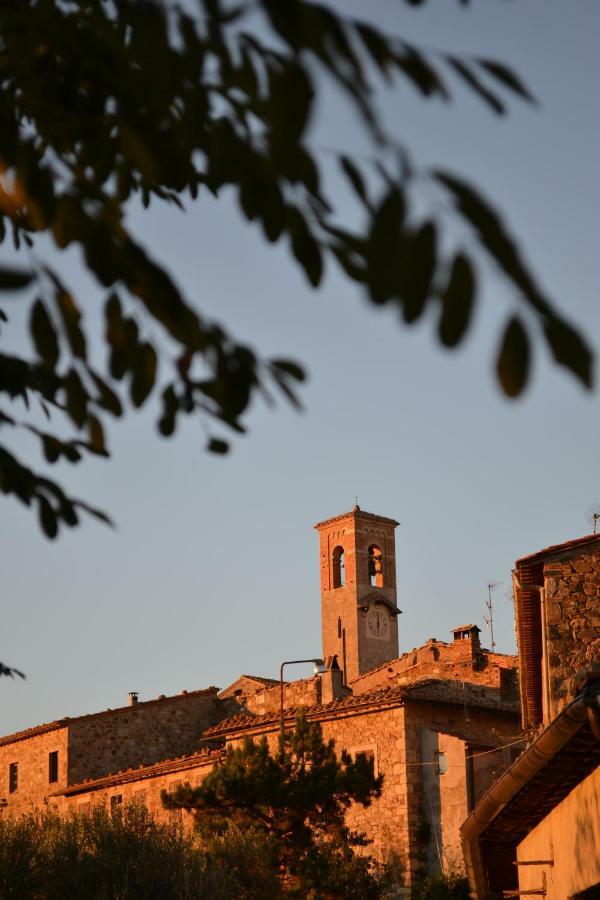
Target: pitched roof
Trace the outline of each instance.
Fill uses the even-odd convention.
[[[436,679],[427,679],[408,685],[389,686],[354,696],[344,697],[325,704],[318,704],[306,707],[285,708],[286,720],[295,717],[302,708],[309,718],[321,719],[334,717],[339,714],[349,713],[360,714],[361,710],[389,706],[402,705],[407,701],[440,703],[489,709],[516,714],[519,708],[517,704],[503,701],[490,695],[490,690],[480,686]],[[211,738],[248,730],[253,730],[270,727],[279,721],[279,712],[275,711],[261,714],[255,714],[245,711],[222,721],[203,732],[202,738]]]
[[[0,746],[6,745],[31,738],[42,734],[68,726],[74,723],[89,719],[122,714],[150,706],[205,695],[217,695],[218,687],[211,686],[209,688],[186,692],[169,696],[164,696],[151,700],[138,702],[132,706],[129,705],[112,709],[108,709],[94,713],[71,717],[67,716],[49,723],[39,725],[0,738]]]
[[[533,553],[522,557],[515,562],[518,567],[521,563],[537,560],[547,556],[552,556],[568,552],[572,550],[576,550],[588,544],[592,544],[596,542],[600,543],[600,534],[591,534],[579,538],[570,540],[556,545],[551,545]]]
[[[316,523],[314,527],[316,529],[326,526],[339,520],[345,519],[351,516],[356,516],[370,520],[383,522],[397,526],[401,524],[394,519],[367,512],[363,510],[361,510],[357,503],[353,509],[338,515]]]
[[[580,695],[547,726],[487,791],[461,826],[461,832],[466,865],[474,896],[483,897],[493,893],[516,888],[516,848],[525,836],[582,781],[600,764],[600,741],[594,735],[587,715],[585,699]]]
[[[69,796],[146,779],[217,762],[224,754],[224,750],[204,748],[195,753],[159,762],[154,764],[126,770],[98,778],[85,781],[78,784],[68,786],[48,796]]]

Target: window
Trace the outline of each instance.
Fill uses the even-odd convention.
[[[377,777],[379,773],[378,768],[378,762],[376,745],[369,745],[371,746],[352,747],[349,751],[351,757],[354,761],[359,755],[363,755],[369,762],[372,762],[374,775]]]
[[[18,763],[14,762],[9,765],[9,793],[13,793],[17,791],[18,787]]]
[[[383,587],[383,559],[381,549],[375,545],[371,545],[368,550],[368,568],[369,582],[371,586]]]
[[[338,617],[337,628],[338,639],[341,639],[342,635],[342,626],[341,619],[342,618]]]
[[[345,586],[345,571],[344,550],[340,545],[334,549],[332,558],[333,564],[333,587],[337,588]]]
[[[58,751],[51,751],[49,755],[48,777],[49,783],[54,783],[58,782]]]
[[[448,769],[448,765],[446,753],[442,751],[436,751],[436,755],[437,767],[438,775],[442,775],[446,773]]]
[[[121,794],[116,794],[110,797],[110,805],[111,813],[115,814],[114,813],[120,810],[121,806],[122,806],[123,798]]]

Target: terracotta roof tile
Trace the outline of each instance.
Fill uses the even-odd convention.
[[[192,691],[145,701],[141,701],[133,705],[104,710],[94,713],[86,714],[74,717],[66,717],[49,723],[36,726],[0,738],[0,746],[20,741],[64,727],[77,722],[105,716],[118,715],[128,711],[147,707],[152,705],[168,703],[177,700],[205,695],[217,695],[218,688],[212,686],[208,688]]]
[[[577,549],[582,546],[596,542],[600,542],[600,534],[590,534],[577,539],[573,539],[557,545],[551,545],[532,554],[519,558],[516,562],[517,567],[524,562],[540,559],[546,556],[551,556]]]
[[[203,748],[192,754],[165,760],[155,764],[129,769],[98,778],[89,780],[69,786],[48,796],[67,796],[146,779],[182,770],[199,765],[217,762],[225,752],[221,749],[212,750],[207,748]]]
[[[362,694],[338,699],[326,704],[320,704],[304,707],[304,712],[311,718],[319,719],[347,711],[390,704],[402,705],[405,701],[445,703],[470,706],[514,713],[518,713],[519,705],[498,699],[490,694],[490,690],[481,686],[437,679],[427,679],[408,685],[389,686]],[[255,715],[244,711],[209,728],[203,733],[202,738],[228,734],[243,730],[259,728],[277,723],[279,716],[278,711]],[[300,707],[285,709],[286,719],[290,719],[300,711]]]

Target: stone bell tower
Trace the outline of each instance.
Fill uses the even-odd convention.
[[[320,536],[323,659],[336,654],[346,685],[358,676],[398,657],[398,636],[396,591],[395,542],[394,530],[399,523],[395,520],[363,511],[357,504],[351,511],[314,525]]]

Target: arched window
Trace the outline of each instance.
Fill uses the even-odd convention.
[[[337,546],[333,552],[333,587],[337,588],[345,586],[345,572],[344,551],[341,546]]]
[[[368,566],[369,582],[371,586],[383,587],[383,559],[381,549],[375,545],[371,545],[368,550]]]

